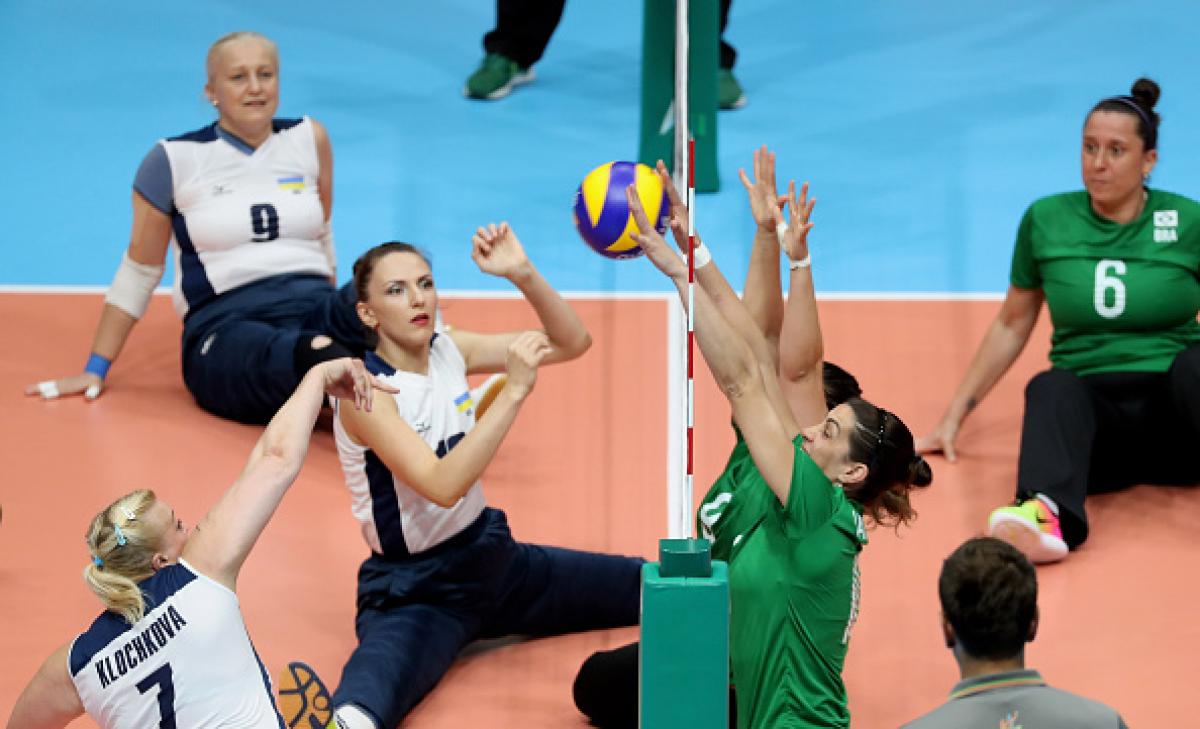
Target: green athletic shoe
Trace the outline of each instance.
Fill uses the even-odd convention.
[[[467,98],[494,100],[502,98],[510,93],[514,86],[530,82],[535,78],[533,68],[521,69],[516,62],[500,54],[488,53],[478,69],[468,78],[463,93]]]
[[[718,72],[718,103],[721,110],[735,109],[743,107],[747,102],[743,89],[730,69],[720,68]]]

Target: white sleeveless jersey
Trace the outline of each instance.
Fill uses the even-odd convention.
[[[174,209],[171,213],[176,272],[173,296],[176,311],[182,316],[222,293],[254,281],[281,274],[302,273],[332,276],[334,263],[321,241],[324,217],[317,186],[319,163],[312,122],[306,117],[299,120],[274,120],[274,133],[255,150],[212,125],[198,131],[160,142],[169,160]]]
[[[351,493],[353,514],[361,524],[365,539],[372,550],[387,557],[404,557],[422,552],[454,536],[475,521],[486,506],[481,484],[478,480],[452,508],[443,508],[425,498],[393,475],[373,451],[354,443],[336,416],[334,422],[335,438],[346,481]],[[475,424],[474,406],[465,374],[465,361],[451,338],[444,331],[433,335],[427,375],[397,371],[372,352],[364,358],[369,371],[400,390],[394,397],[401,416],[440,458],[456,445]]]
[[[160,570],[140,585],[147,598],[147,614],[133,626],[114,613],[106,611],[72,643],[69,654],[69,670],[85,710],[102,729],[149,729],[156,727],[282,729],[285,725],[275,706],[269,678],[248,637],[235,593],[181,561]]]

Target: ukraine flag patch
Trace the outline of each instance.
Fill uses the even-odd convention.
[[[455,398],[454,402],[459,412],[465,413],[471,410],[473,406],[473,401],[470,392],[468,391]]]
[[[304,189],[305,185],[303,176],[293,176],[289,177],[285,177],[277,178],[277,183],[280,189],[289,190],[300,190]]]

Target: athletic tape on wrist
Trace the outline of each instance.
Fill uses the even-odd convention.
[[[793,260],[789,259],[789,269],[794,271],[795,270],[811,266],[811,251],[802,259],[798,260]]]
[[[103,356],[93,352],[90,355],[85,366],[85,372],[97,375],[100,379],[105,379],[111,365],[111,360]]]
[[[126,252],[107,293],[105,301],[121,309],[136,319],[140,319],[144,314],[154,290],[163,275],[164,265],[150,265],[133,261]]]

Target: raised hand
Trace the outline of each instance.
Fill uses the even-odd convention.
[[[753,181],[748,177],[744,169],[739,168],[739,176],[747,192],[752,215],[760,228],[774,231],[783,220],[782,209],[788,197],[779,195],[776,187],[775,154],[764,145],[753,152]]]
[[[798,197],[796,193],[794,181],[790,181],[786,198],[789,211],[789,224],[781,239],[780,243],[789,259],[796,261],[804,260],[809,254],[807,240],[808,233],[815,225],[810,219],[816,202],[816,198],[808,198],[808,181],[802,184]]]
[[[503,222],[498,225],[493,223],[477,229],[472,239],[472,258],[482,272],[509,279],[522,272],[531,264],[519,240],[507,222]]]
[[[101,393],[103,389],[103,380],[97,375],[89,372],[85,372],[80,374],[55,380],[46,380],[26,386],[24,391],[27,396],[39,395],[45,400],[51,400],[66,396],[83,395],[87,401],[95,400]]]
[[[353,400],[356,408],[370,412],[375,389],[394,394],[400,391],[396,388],[381,381],[367,371],[361,360],[348,357],[324,362],[317,366],[323,381],[326,393],[340,399]]]
[[[646,214],[634,186],[630,185],[626,189],[627,200],[639,232],[630,235],[638,243],[650,261],[662,272],[672,278],[687,277],[687,264],[669,247],[665,240],[656,230]],[[687,238],[685,230],[683,239],[685,247]],[[678,232],[675,233],[678,241]]]
[[[656,164],[656,169],[668,198],[671,214],[669,223],[673,236],[680,251],[686,254],[688,242],[688,208],[686,202],[682,199],[664,162],[660,160]],[[699,241],[698,234],[695,240]]]
[[[547,335],[540,331],[531,330],[522,333],[509,344],[506,362],[506,370],[508,381],[504,386],[522,398],[531,392],[536,382],[538,366],[552,350]]]

